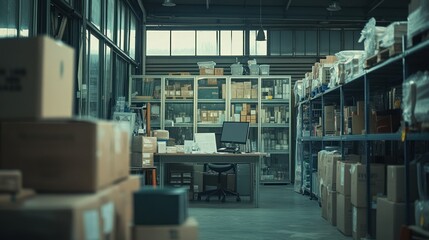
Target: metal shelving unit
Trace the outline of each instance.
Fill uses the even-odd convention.
[[[195,76],[139,75],[130,76],[130,94],[131,104],[136,105],[150,103],[159,105],[159,122],[151,126],[156,129],[168,129],[174,131],[171,137],[182,140],[184,135],[186,139],[192,139],[194,133],[201,132],[209,132],[220,133],[223,121],[233,121],[233,105],[250,104],[256,112],[257,118],[250,125],[250,146],[253,151],[260,151],[268,154],[263,159],[264,171],[270,170],[270,174],[262,175],[261,183],[285,184],[290,182],[291,171],[290,166],[291,130],[291,114],[289,109],[291,98],[291,76],[226,76],[204,75]],[[193,119],[192,123],[178,123],[173,119],[167,119],[167,108],[173,106],[182,107],[185,105],[192,105],[192,115],[187,117]],[[245,98],[240,96],[233,95],[231,91],[233,83],[250,82],[255,87],[254,94]],[[281,121],[266,122],[262,123],[261,114],[263,107],[272,107],[281,110]],[[186,97],[169,91],[173,91],[167,82],[175,82],[180,83],[185,81],[192,86],[193,94]],[[274,143],[272,147],[265,149],[263,145],[263,135],[266,131],[281,132],[283,141]],[[201,118],[201,111],[217,111],[217,120]],[[266,92],[261,91],[261,86],[272,89],[272,99],[265,99]],[[156,79],[157,87],[145,85],[149,78],[151,84]],[[273,95],[274,91],[284,94],[280,99]],[[281,84],[282,90],[278,87],[275,83]],[[176,141],[176,144],[181,144],[181,141]]]
[[[298,106],[302,109],[301,121],[302,131],[310,131],[310,136],[304,136],[297,139],[303,144],[308,145],[310,154],[316,152],[312,147],[316,144],[321,144],[321,150],[329,142],[334,142],[339,143],[342,155],[344,152],[344,145],[347,143],[359,143],[363,148],[363,161],[366,165],[366,175],[370,177],[370,164],[374,162],[373,155],[373,145],[380,142],[390,144],[390,149],[393,146],[402,145],[403,151],[403,163],[405,167],[406,195],[406,222],[411,223],[411,203],[409,197],[409,181],[410,171],[409,165],[414,156],[415,151],[411,150],[416,142],[429,143],[429,132],[417,133],[409,133],[404,128],[402,132],[384,133],[371,133],[370,110],[370,104],[373,96],[394,87],[401,88],[404,80],[412,73],[422,70],[429,70],[422,59],[429,57],[429,41],[424,42],[410,49],[405,50],[406,42],[404,37],[403,44],[404,52],[377,65],[344,84],[330,89],[312,98],[301,101]],[[308,125],[311,124],[313,115],[312,108],[315,103],[321,103],[322,107],[333,103],[340,107],[341,117],[341,125],[340,136],[326,136],[323,128],[323,136],[314,136],[312,129],[308,129]],[[366,134],[358,135],[345,135],[344,130],[343,109],[346,102],[364,100],[364,128]],[[367,206],[371,206],[371,186],[370,181],[367,181]],[[367,225],[371,226],[371,208],[367,209]],[[369,226],[367,234],[370,238],[374,236]],[[305,157],[301,157],[301,161],[304,161]],[[322,119],[325,114],[322,110]],[[303,172],[302,179],[304,179]]]

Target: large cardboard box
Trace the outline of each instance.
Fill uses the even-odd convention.
[[[152,153],[156,153],[157,151],[157,137],[151,137],[137,136],[133,136],[132,141],[132,152],[139,152]]]
[[[338,192],[346,196],[350,196],[351,192],[351,176],[350,169],[352,165],[356,163],[357,162],[346,161],[348,162],[337,162],[336,188],[337,192]]]
[[[112,172],[112,156],[111,152],[112,146],[113,122],[100,121],[68,120],[70,121],[54,120],[50,121],[20,122],[2,122],[0,131],[1,137],[0,143],[2,164],[2,169],[19,169],[23,175],[23,187],[39,191],[52,192],[93,192],[108,185],[113,181]]]
[[[365,115],[353,115],[352,118],[352,131],[351,131],[353,135],[361,135],[363,130],[365,129],[364,116]]]
[[[366,165],[360,164],[354,164],[351,168],[351,201],[354,206],[359,207],[367,207],[367,190],[366,188],[367,184]],[[370,181],[370,189],[372,197],[376,196],[380,196],[385,194],[385,166],[381,164],[371,164],[370,169],[371,174]]]
[[[337,162],[341,159],[341,155],[337,154],[330,153],[325,155],[324,158],[325,170],[326,168],[324,183],[328,188],[328,189],[332,191],[336,191],[336,179],[337,179],[336,175],[337,169]]]
[[[354,240],[361,240],[361,238],[363,238],[367,236],[367,229],[368,225],[367,220],[367,208],[360,208],[353,206],[352,207],[352,235]],[[376,229],[376,227],[375,229],[376,223],[376,212],[375,210],[371,210],[371,232],[374,237]]]
[[[201,68],[199,69],[200,75],[214,75],[215,73],[215,69],[213,68]]]
[[[105,189],[104,189],[97,194],[99,202],[98,206],[99,216],[99,220],[101,228],[102,239],[109,240],[116,240],[116,228],[117,224],[116,223],[117,207],[119,207],[117,204],[116,198],[119,193],[119,189],[118,185],[113,185]]]
[[[346,236],[351,236],[352,234],[352,208],[350,196],[346,196],[342,194],[337,192],[337,229],[341,232]]]
[[[214,71],[214,75],[224,75],[224,68],[215,68]]]
[[[153,166],[154,164],[154,154],[152,153],[143,153],[133,152],[131,155],[131,167],[137,167],[137,168],[145,166]]]
[[[406,203],[397,203],[389,201],[387,198],[377,198],[377,212],[376,223],[377,229],[376,234],[377,232],[376,239],[379,240],[400,240],[400,234],[401,226],[406,224],[405,220],[406,218],[405,213]]]
[[[73,109],[74,91],[73,86],[74,80],[74,49],[61,42],[45,36],[40,36],[33,38],[6,38],[0,39],[0,51],[3,57],[0,60],[0,119],[32,119],[55,118],[65,118],[72,117]]]
[[[328,220],[328,190],[326,186],[322,185],[321,186],[321,211],[322,209],[321,214],[322,218]]]
[[[0,235],[2,239],[37,239],[56,240],[61,239],[65,240],[86,239],[104,239],[102,236],[102,226],[100,221],[99,198],[96,194],[70,194],[66,195],[39,195],[17,204],[0,205]]]
[[[133,193],[139,190],[141,186],[141,180],[140,176],[131,176],[125,180],[118,183],[117,193],[115,199],[115,207],[116,217],[115,221],[116,225],[116,239],[131,240],[132,238],[131,234],[132,230],[131,227],[133,224]]]
[[[405,192],[405,166],[392,166],[387,166],[387,200],[394,202],[405,202],[406,193]],[[417,172],[415,164],[410,164],[409,175],[409,199],[411,203],[418,199],[417,178]]]
[[[155,240],[198,240],[198,224],[195,218],[189,217],[183,224],[179,225],[159,225],[151,226],[147,225],[135,226],[133,228],[133,239],[136,240],[148,240],[146,239]]]
[[[328,190],[327,193],[327,220],[334,226],[336,226],[337,222],[337,192]]]
[[[335,131],[335,106],[325,106],[324,109],[324,117],[325,127],[325,131]]]
[[[130,169],[130,142],[129,129],[129,125],[120,123],[121,122],[117,122],[113,124],[112,148],[111,149],[113,158],[112,163],[112,180],[115,181],[128,177]]]

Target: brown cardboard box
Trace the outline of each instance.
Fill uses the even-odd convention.
[[[0,221],[2,226],[0,229],[0,236],[4,239],[48,239],[56,240],[61,239],[65,240],[84,239],[102,239],[102,227],[100,222],[99,201],[99,196],[96,194],[70,194],[66,195],[38,195],[20,203],[0,206]]]
[[[244,89],[242,88],[237,88],[236,90],[237,94],[236,92],[237,96],[235,97],[238,99],[240,99],[244,98]]]
[[[16,170],[0,170],[0,193],[17,193],[21,191],[22,187],[22,175],[20,171]]]
[[[336,179],[337,177],[336,184],[336,190],[340,193],[346,196],[350,196],[351,192],[351,178],[350,169],[352,165],[356,163],[357,162],[346,161],[348,162],[338,162],[337,165],[337,172]]]
[[[231,99],[236,99],[237,97],[237,89],[235,88],[231,88]]]
[[[360,239],[366,237],[367,233],[367,209],[365,208],[358,208],[354,206],[352,206],[352,235],[354,240],[362,240]],[[376,233],[376,212],[375,210],[371,210],[371,232],[374,236]]]
[[[359,164],[355,164],[351,166],[351,201],[354,206],[359,207],[367,207],[366,190],[367,179],[366,170],[366,165]],[[370,187],[372,197],[377,196],[384,195],[385,191],[385,166],[381,164],[371,164],[370,170],[371,174],[370,185],[371,183],[371,189]]]
[[[159,140],[168,140],[169,138],[169,131],[167,130],[154,130],[153,133],[153,137],[156,137],[158,141]]]
[[[3,79],[11,78],[13,81],[0,80],[0,89],[2,89],[0,96],[0,119],[32,119],[55,118],[67,118],[72,117],[73,109],[74,92],[73,88],[75,68],[74,67],[74,49],[61,42],[45,36],[31,38],[6,38],[0,39],[0,51],[4,57],[0,59],[0,68],[7,74]]]
[[[224,75],[224,69],[222,68],[215,68],[214,71],[214,75]]]
[[[217,85],[217,79],[215,78],[210,78],[208,79],[207,80],[207,84],[210,85]]]
[[[250,99],[251,97],[251,89],[244,89],[244,91],[243,95],[244,93],[243,97],[247,99]]]
[[[93,192],[108,185],[113,181],[112,172],[113,161],[111,156],[113,123],[105,121],[63,120],[51,121],[23,122],[5,122],[1,124],[1,156],[3,169],[20,169],[23,175],[23,186],[38,191],[63,192]]]
[[[250,84],[253,84],[249,81],[247,82],[243,82],[243,88],[246,90],[250,90],[252,85]]]
[[[394,166],[392,165],[387,167],[387,200],[394,202],[405,202],[405,195],[406,197],[405,188],[405,166]],[[409,191],[410,195],[410,202],[413,202],[418,199],[417,178],[417,172],[415,164],[410,164],[410,175],[409,173],[410,179]]]
[[[258,97],[258,89],[254,88],[252,88],[251,91],[251,98],[253,99],[257,99]]]
[[[156,153],[157,151],[157,138],[155,137],[134,136],[133,136],[132,143],[132,152],[139,152],[152,153]]]
[[[130,142],[129,129],[129,125],[127,124],[114,123],[113,127],[112,148],[111,147],[112,152],[113,160],[111,168],[112,170],[112,182],[117,180],[126,178],[129,174],[130,164]]]
[[[226,84],[222,84],[222,99],[225,99],[226,97]]]
[[[406,224],[405,220],[406,218],[405,210],[406,206],[405,203],[397,203],[389,201],[387,198],[377,198],[377,212],[376,223],[377,229],[376,234],[377,232],[376,240],[400,240],[400,232],[401,226]]]
[[[131,228],[133,221],[133,196],[132,198],[134,192],[140,189],[141,183],[140,176],[131,176],[123,181],[117,184],[118,188],[117,189],[118,191],[115,198],[115,202],[116,220],[115,219],[116,227],[115,225],[116,231],[116,239],[130,240],[132,239],[131,232]]]
[[[188,217],[188,219],[181,225],[142,225],[133,227],[133,240],[144,240],[148,239],[153,240],[198,240],[198,224],[196,220],[192,217]]]
[[[98,193],[99,207],[98,212],[99,210],[99,221],[101,225],[101,234],[103,235],[102,239],[111,240],[115,240],[116,234],[116,225],[117,227],[116,220],[116,208],[118,207],[115,199],[119,193],[119,189],[118,185],[113,185],[103,190]]]
[[[138,153],[134,152],[136,153],[132,153],[131,158],[131,167],[136,167],[149,166],[153,166],[154,162],[154,154],[152,153]]]
[[[245,115],[246,116],[241,115],[240,118],[240,122],[247,122],[247,116]]]
[[[357,105],[356,107],[357,111],[357,115],[364,117],[365,115],[365,102],[363,101],[357,101],[356,105]]]
[[[328,220],[328,190],[326,186],[322,185],[321,186],[321,208],[322,212],[321,215],[324,219]]]
[[[200,75],[214,75],[215,71],[215,69],[213,68],[201,68],[199,69]]]
[[[337,222],[337,192],[328,190],[327,193],[327,220],[334,226],[336,226]]]
[[[341,155],[337,154],[326,154],[324,158],[324,164],[326,168],[324,183],[328,188],[328,190],[335,191],[336,191],[336,182],[337,176],[336,178],[337,166],[337,162],[341,159]]]
[[[346,196],[340,193],[337,193],[337,229],[341,232],[346,236],[351,236],[352,234],[352,208],[350,196]]]
[[[352,118],[352,134],[355,135],[361,135],[363,130],[365,130],[364,116],[362,115],[353,115]]]
[[[335,106],[325,106],[324,109],[324,117],[325,127],[325,131],[331,131],[329,132],[335,131]]]

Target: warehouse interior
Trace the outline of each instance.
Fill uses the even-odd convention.
[[[424,0],[234,0],[2,0],[0,6],[0,210],[0,239],[149,239],[154,240],[267,239],[363,239],[396,240],[429,239],[429,87],[428,67],[425,60],[429,55],[429,3]]]

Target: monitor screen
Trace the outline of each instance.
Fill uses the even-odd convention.
[[[246,144],[247,138],[248,138],[249,128],[249,122],[230,122],[225,121],[223,124],[222,130],[221,137],[220,141],[226,143],[231,143]]]

